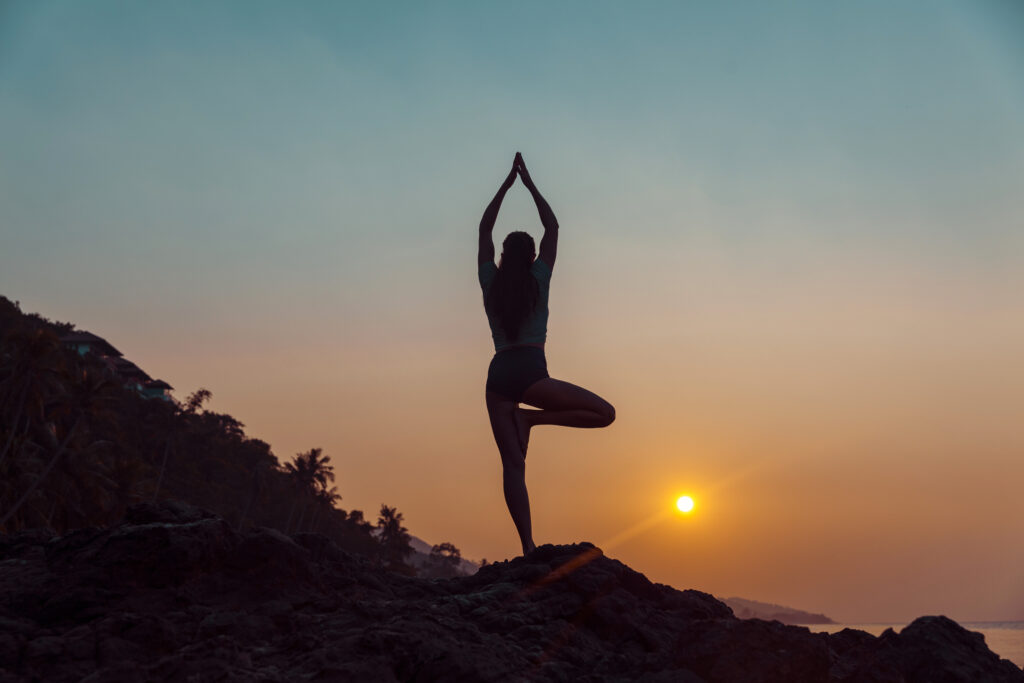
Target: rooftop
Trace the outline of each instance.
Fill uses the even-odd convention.
[[[151,380],[149,375],[135,364],[127,359],[121,358],[114,358],[110,360],[113,369],[123,377],[128,378],[137,378],[148,381]]]
[[[94,350],[102,355],[118,357],[124,355],[103,338],[89,332],[81,330],[77,330],[59,337],[59,341],[66,344],[87,344]]]

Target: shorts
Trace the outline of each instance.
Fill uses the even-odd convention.
[[[485,390],[499,394],[511,400],[520,402],[525,391],[538,380],[549,377],[544,349],[531,346],[519,346],[500,351],[495,354],[489,366]]]

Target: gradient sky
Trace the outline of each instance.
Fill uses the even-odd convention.
[[[560,220],[562,240],[552,285],[548,356],[552,375],[590,387],[616,405],[619,420],[608,430],[537,429],[526,469],[538,543],[589,540],[656,581],[824,612],[841,621],[899,620],[941,612],[959,620],[1024,619],[1024,220],[1024,6],[1016,2],[573,2],[463,3],[97,2],[0,2],[0,292],[32,311],[99,333],[183,398],[201,385],[215,394],[210,408],[234,415],[283,459],[321,446],[334,462],[342,506],[375,517],[382,501],[399,508],[412,532],[431,542],[452,541],[471,559],[514,557],[519,544],[501,496],[499,463],[483,405],[483,383],[492,349],[475,274],[476,223],[519,149]],[[495,233],[541,230],[530,197],[518,184],[508,195]],[[683,490],[695,496],[699,509],[688,518],[665,513]]]

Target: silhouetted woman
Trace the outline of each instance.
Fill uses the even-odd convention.
[[[486,402],[493,432],[503,464],[503,484],[505,499],[520,537],[524,554],[534,550],[528,494],[525,483],[525,459],[531,428],[540,424],[595,428],[609,425],[616,418],[613,406],[593,392],[549,376],[544,351],[548,313],[548,292],[557,249],[558,224],[550,207],[538,191],[526,168],[521,155],[517,152],[512,169],[483,214],[479,228],[478,273],[496,352],[489,367],[486,385]],[[492,232],[504,196],[518,175],[534,198],[544,230],[537,258],[532,237],[524,232],[512,232],[504,239],[500,262],[495,266]],[[538,410],[520,409],[520,402],[533,406]]]

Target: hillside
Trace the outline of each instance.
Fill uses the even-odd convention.
[[[321,532],[341,548],[399,572],[412,573],[410,538],[397,509],[382,505],[376,524],[360,510],[343,510],[329,455],[314,447],[282,463],[267,443],[247,436],[242,421],[207,408],[212,393],[200,388],[181,400],[173,399],[170,385],[149,375],[159,369],[140,367],[105,338],[67,322],[53,322],[37,314],[24,314],[16,303],[0,296],[0,533],[39,528],[59,534],[77,528],[117,523],[132,504],[178,499],[211,510],[238,531],[253,526],[273,528],[285,533]],[[441,543],[445,552],[419,561],[420,570],[433,575],[452,574],[459,563],[456,547]]]
[[[653,681],[774,683],[856,682],[1023,682],[1024,672],[988,650],[981,635],[967,631],[946,617],[921,617],[897,634],[890,630],[879,637],[848,629],[830,636],[775,622],[737,619],[725,604],[704,593],[656,584],[589,544],[542,546],[528,556],[485,566],[474,576],[449,579],[421,579],[381,571],[317,533],[286,535],[266,527],[235,531],[225,520],[184,504],[131,506],[124,522],[112,528],[83,529],[57,537],[33,531],[0,538],[0,671],[4,681],[216,681]]]

